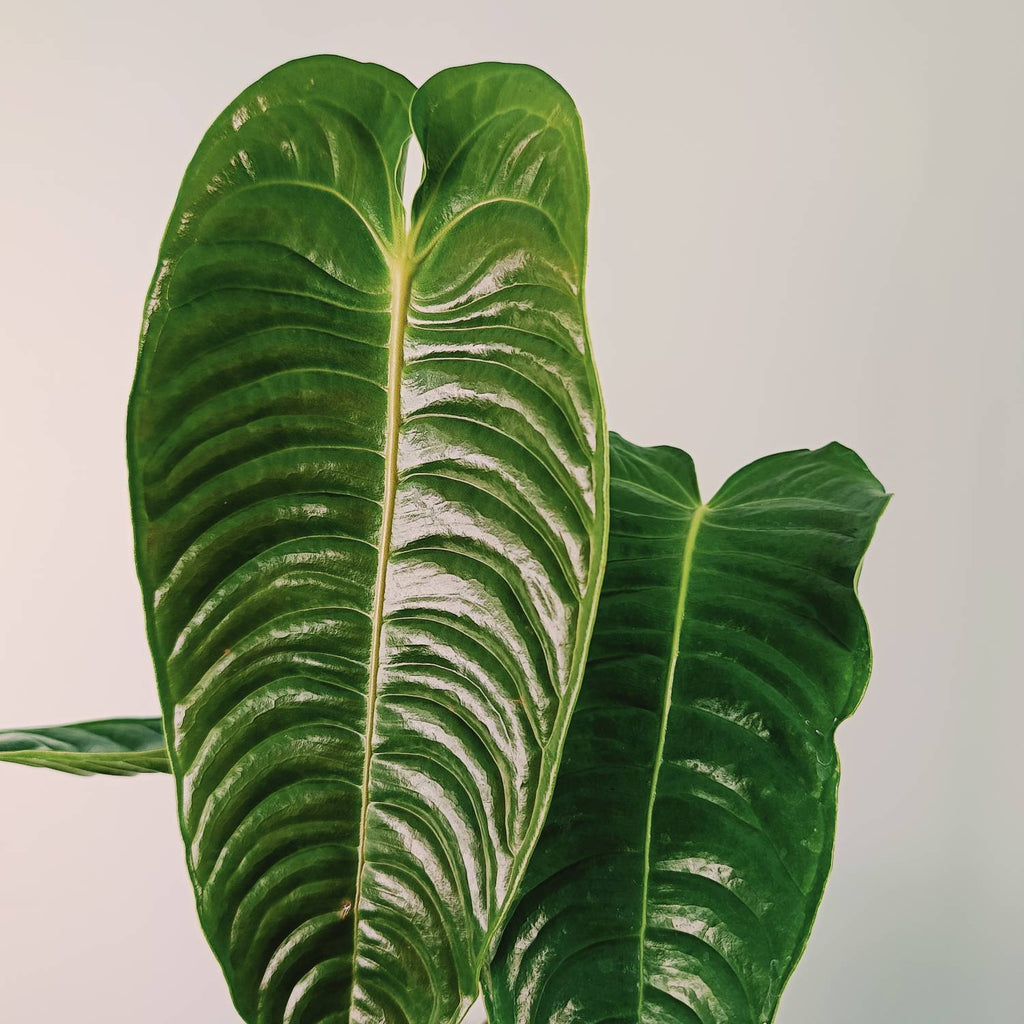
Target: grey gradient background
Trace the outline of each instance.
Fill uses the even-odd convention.
[[[208,122],[249,82],[283,60],[325,50],[389,64],[419,82],[444,66],[492,58],[537,63],[565,83],[582,111],[593,178],[588,312],[612,425],[635,441],[686,446],[709,494],[733,469],[764,453],[840,440],[856,448],[895,495],[869,556],[860,587],[876,641],[876,673],[860,712],[839,734],[844,770],[835,870],[808,951],[783,1001],[779,1024],[1001,1024],[1018,1019],[1022,920],[1020,728],[1022,351],[1024,344],[1024,60],[1024,8],[1019,1],[863,0],[844,2],[406,2],[4,2],[0,14],[0,375],[0,538],[0,725],[20,726],[157,710],[130,545],[122,430],[141,310],[163,227],[184,167]],[[0,766],[0,1019],[48,1024],[225,1024],[237,1020],[196,922],[167,777],[93,781]]]

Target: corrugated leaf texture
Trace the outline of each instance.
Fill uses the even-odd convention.
[[[579,679],[596,600],[606,528],[605,427],[581,304],[588,186],[578,117],[565,91],[534,68],[485,64],[442,72],[418,90],[394,72],[330,56],[286,64],[247,90],[214,122],[188,170],[163,243],[147,310],[129,417],[129,456],[138,563],[188,858],[201,919],[245,1021],[296,1024],[454,1021],[475,997],[478,968],[538,832]],[[412,128],[424,152],[426,170],[408,223],[399,192]]]

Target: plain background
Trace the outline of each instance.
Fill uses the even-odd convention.
[[[380,61],[419,81],[445,66],[490,58],[537,63],[574,94],[585,122],[592,181],[589,317],[612,425],[635,441],[687,447],[709,495],[731,470],[765,453],[841,440],[857,449],[894,495],[863,572],[861,591],[874,634],[877,671],[859,713],[839,734],[844,773],[835,868],[809,949],[782,1003],[779,1024],[1001,1024],[1018,1018],[1022,901],[1019,678],[1024,340],[1023,7],[1019,1],[853,0],[846,2],[406,2],[5,2],[0,41],[0,322],[2,326],[0,726],[27,726],[157,710],[131,551],[122,432],[144,294],[180,176],[207,124],[248,83],[285,59],[321,51]],[[84,780],[8,765],[0,769],[0,1013],[6,1021],[173,1024],[238,1021],[196,923],[167,777]]]

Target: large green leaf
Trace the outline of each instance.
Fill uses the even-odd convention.
[[[128,775],[151,772],[165,772],[170,771],[160,719],[109,719],[52,727],[0,731],[0,760],[53,769],[78,775]]]
[[[646,1024],[758,1024],[768,1021],[808,936],[831,861],[839,773],[833,733],[862,697],[870,669],[869,635],[855,592],[856,574],[887,496],[857,456],[840,445],[767,457],[741,470],[706,504],[701,503],[690,457],[672,448],[639,448],[613,435],[611,453],[611,526],[607,570],[583,688],[571,726],[550,815],[486,983],[492,1024],[632,1022]]]
[[[566,92],[535,68],[489,64],[442,71],[419,90],[383,67],[318,56],[283,66],[247,89],[213,125],[188,170],[164,240],[147,311],[129,418],[129,458],[138,563],[187,852],[201,919],[243,1017],[249,1022],[439,1022],[457,1019],[476,994],[478,972],[540,827],[582,671],[606,537],[606,433],[582,306],[587,186],[579,119]],[[425,173],[407,228],[400,193],[411,121],[424,152]]]

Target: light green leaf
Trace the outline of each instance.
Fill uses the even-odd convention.
[[[163,245],[147,311],[129,418],[129,455],[138,565],[198,911],[241,1014],[248,1022],[429,1024],[457,1020],[476,995],[478,972],[544,817],[595,609],[606,530],[606,433],[582,305],[587,184],[579,119],[566,92],[535,68],[490,64],[442,71],[419,90],[386,68],[318,56],[286,65],[247,89],[211,127],[187,173]],[[408,229],[399,194],[411,121],[424,151],[426,168]]]
[[[0,731],[0,760],[33,766],[49,768],[78,775],[131,775],[140,773],[170,772],[160,719],[109,719],[54,727]]]
[[[709,502],[701,504],[690,457],[672,448],[640,448],[612,435],[611,527],[607,569],[584,684],[572,722],[549,818],[485,984],[492,1024],[632,1022],[640,1024],[761,1024],[772,1019],[781,991],[807,940],[831,862],[839,772],[833,731],[860,701],[871,669],[868,630],[854,590],[859,566],[888,496],[856,455],[839,445],[763,458],[735,474]]]

